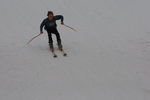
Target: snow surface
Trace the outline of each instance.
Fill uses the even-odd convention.
[[[0,100],[150,100],[150,27],[150,16],[149,7],[150,1],[148,0],[0,0]],[[56,14],[60,14],[64,15],[65,23],[77,29],[79,32],[75,32],[61,25],[58,25],[58,29],[61,35],[61,36],[65,51],[68,53],[68,57],[62,57],[59,51],[57,53],[59,57],[55,60],[49,52],[47,33],[35,39],[29,46],[25,45],[30,38],[40,33],[39,32],[39,27],[41,22],[46,16],[48,10],[52,10]]]

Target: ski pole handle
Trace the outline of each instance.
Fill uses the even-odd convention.
[[[33,40],[39,36],[41,35],[41,33],[37,35],[30,39],[27,43],[28,44],[30,44],[32,41]]]

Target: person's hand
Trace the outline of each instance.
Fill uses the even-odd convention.
[[[64,25],[64,22],[61,22],[62,25]]]
[[[40,32],[40,34],[43,34],[43,32]]]

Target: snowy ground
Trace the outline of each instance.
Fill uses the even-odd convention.
[[[150,7],[150,1],[146,0],[41,0],[0,0],[0,78],[0,100],[150,100],[150,46],[150,15],[149,11]],[[46,16],[47,10],[53,10],[56,14],[60,14],[64,15],[65,23],[74,27],[79,31],[75,32],[63,26],[58,25],[58,29],[61,35],[65,51],[68,53],[68,57],[63,57],[58,51],[57,53],[59,57],[55,60],[48,51],[49,49],[47,41],[47,33],[39,37],[27,46],[25,45],[28,40],[39,33],[39,27],[41,22]]]

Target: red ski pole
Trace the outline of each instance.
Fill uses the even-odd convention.
[[[42,34],[39,34],[29,40],[27,43],[28,44],[32,42],[32,40],[33,40]]]
[[[65,24],[61,24],[63,25],[77,32],[77,30]]]

